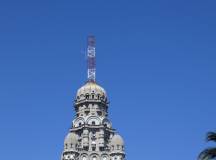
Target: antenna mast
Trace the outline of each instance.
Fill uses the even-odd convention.
[[[88,60],[87,58],[88,72],[88,81],[95,82],[96,76],[96,66],[95,51],[95,37],[93,36],[88,36],[88,41],[87,39],[88,43],[87,52]]]

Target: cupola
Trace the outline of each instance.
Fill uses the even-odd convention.
[[[107,95],[105,90],[99,85],[95,82],[89,81],[79,89],[78,90],[76,96],[76,98],[75,103],[77,104],[88,101],[90,102],[92,101],[96,102],[100,102],[107,103]]]
[[[119,134],[115,134],[112,138],[110,143],[111,147],[111,150],[114,152],[118,151],[121,152],[124,150],[124,143],[123,139]]]
[[[73,132],[69,132],[67,136],[65,137],[64,146],[65,144],[65,149],[68,150],[76,150],[76,149],[78,142],[78,135],[77,135],[74,133]]]

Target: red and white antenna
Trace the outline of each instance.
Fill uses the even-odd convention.
[[[88,40],[86,41],[88,41],[87,54],[88,60],[87,58],[88,71],[87,75],[88,77],[88,81],[95,82],[96,78],[96,65],[95,50],[95,37],[93,36],[88,36]]]

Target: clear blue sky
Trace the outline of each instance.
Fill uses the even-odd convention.
[[[216,20],[216,0],[177,1],[155,0],[143,1],[111,0],[107,1],[97,0],[88,1],[84,0],[39,0],[35,1],[27,0],[1,0],[0,5],[0,155],[1,159],[60,160],[64,137],[67,133],[74,115],[74,111],[72,106],[76,91],[86,80],[86,63],[84,53],[87,35],[94,34],[97,39],[97,81],[107,90],[110,102],[109,116],[114,126],[125,139],[127,155],[128,160],[144,159],[157,160],[194,160],[202,149],[213,144],[206,144],[204,140],[206,131],[216,130]]]

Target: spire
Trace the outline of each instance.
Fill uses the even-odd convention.
[[[88,60],[87,58],[88,72],[88,81],[95,82],[96,76],[96,70],[95,55],[95,37],[91,35],[92,36],[88,36],[87,43],[88,43],[87,52]]]

